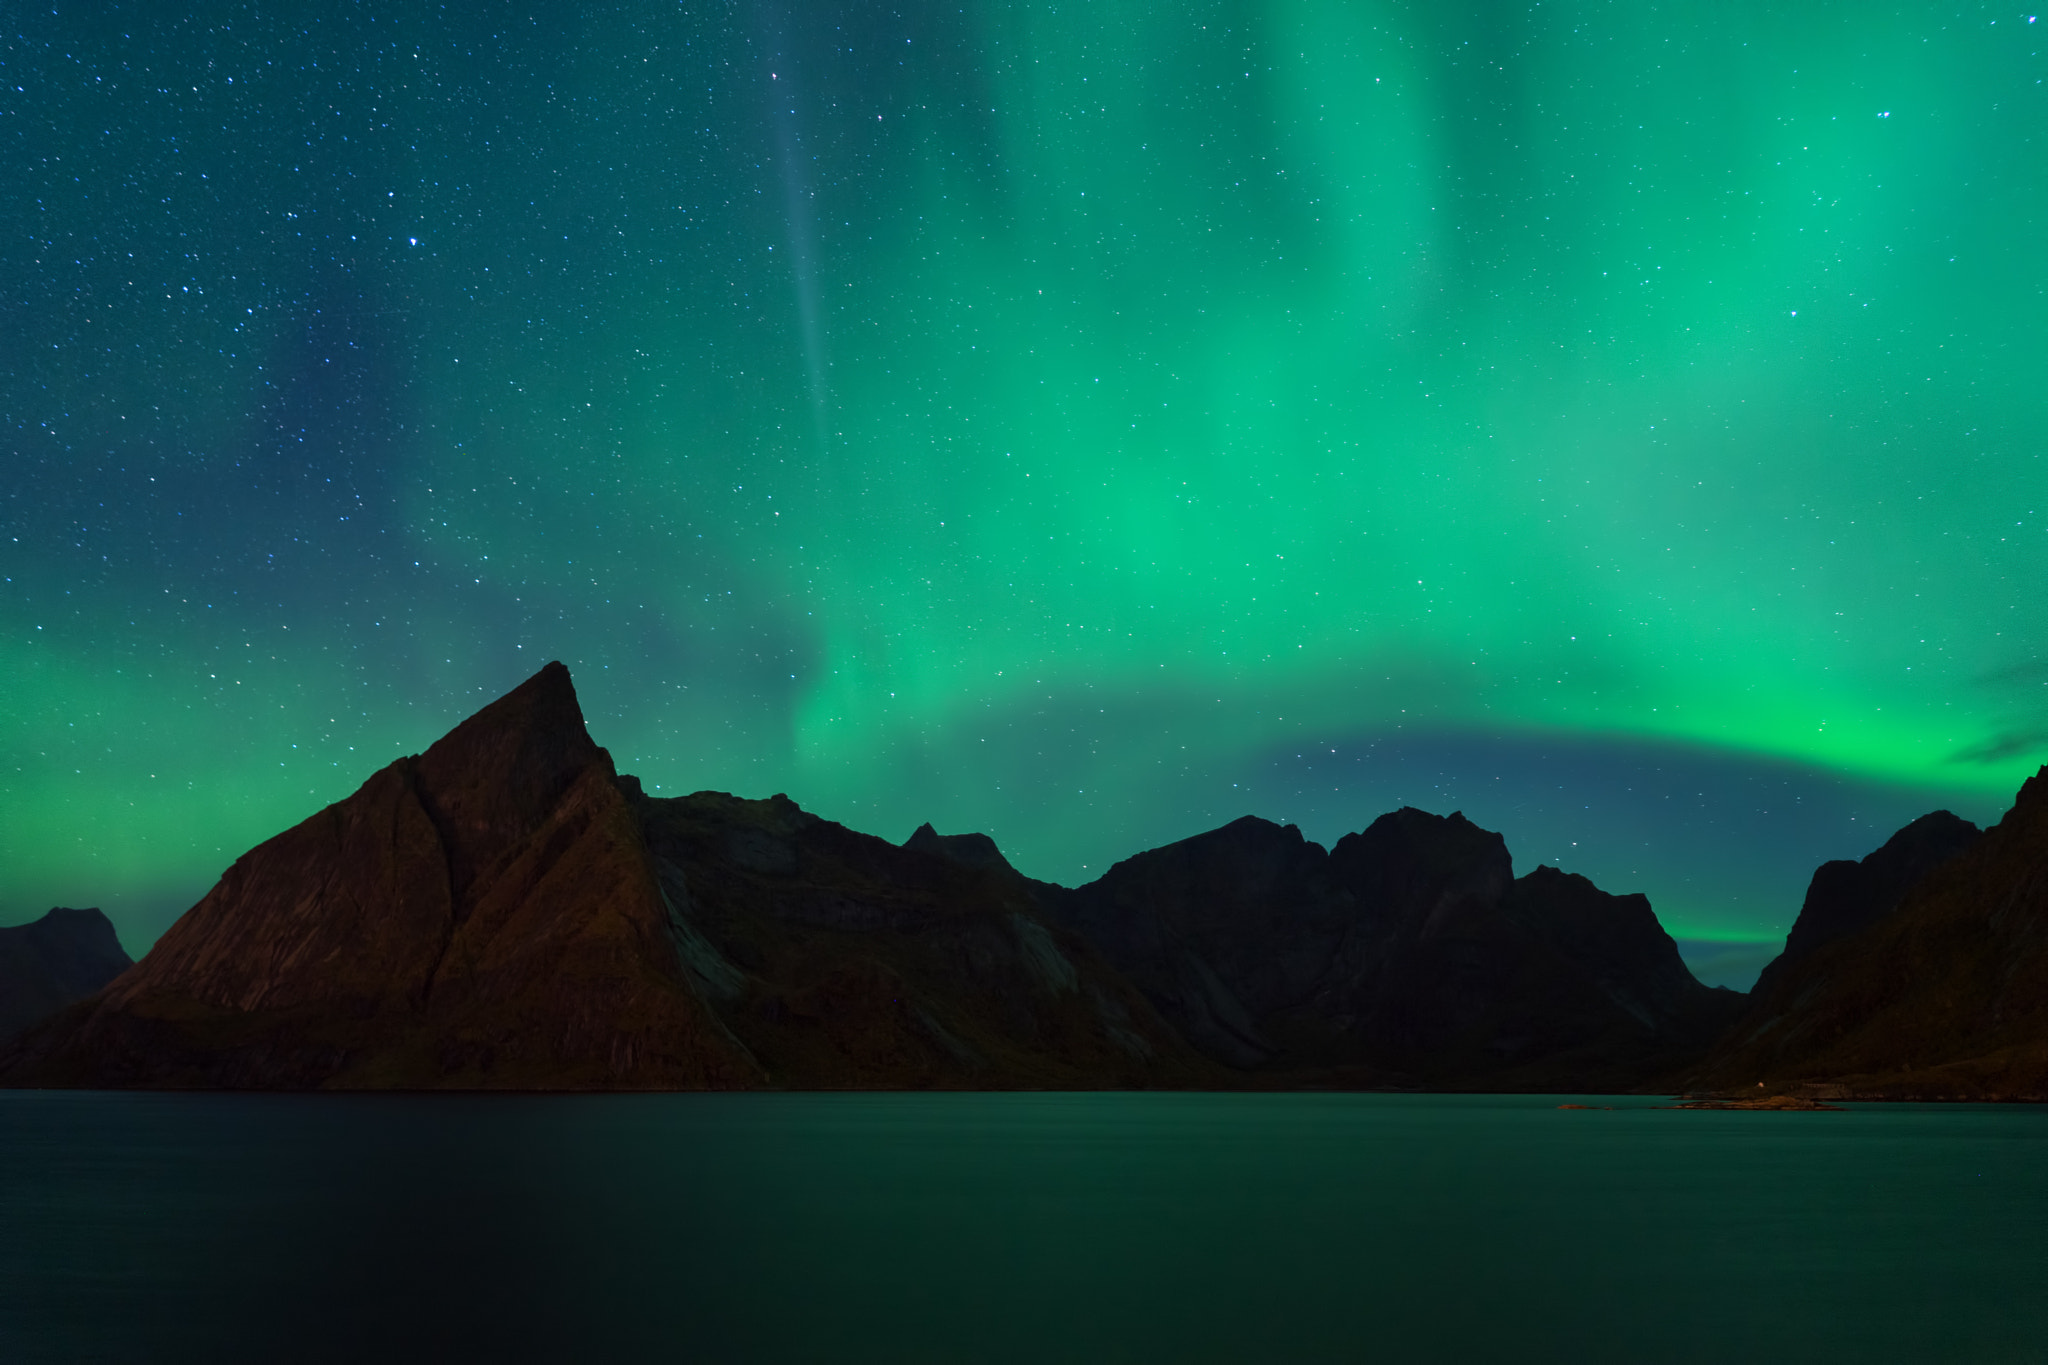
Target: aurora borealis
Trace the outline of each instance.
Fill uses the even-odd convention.
[[[313,812],[557,656],[574,670],[595,737],[653,789],[788,793],[817,813],[899,840],[920,822],[991,832],[1023,871],[1073,884],[1136,850],[1256,812],[1327,842],[1399,803],[1454,810],[1505,834],[1522,872],[1543,860],[1649,897],[1707,979],[1745,980],[1782,937],[1817,861],[1859,855],[1932,806],[1991,821],[2047,755],[2048,65],[2032,15],[1986,6],[1246,3],[615,6],[445,12],[378,4],[12,10],[0,39],[0,923],[100,903],[137,954],[245,848]]]

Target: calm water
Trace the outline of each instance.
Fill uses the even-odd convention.
[[[1879,1106],[1809,1114],[1671,1112],[1626,1099],[1616,1112],[1557,1111],[1555,1097],[1068,1095],[447,1097],[197,1096],[0,1093],[0,1360],[608,1359],[777,1361],[2048,1360],[2048,1110]]]

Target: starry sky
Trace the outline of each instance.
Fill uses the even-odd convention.
[[[1328,842],[1402,803],[1467,816],[1506,835],[1520,872],[1545,861],[1648,896],[1702,978],[1743,986],[1776,949],[1819,860],[1860,856],[1928,808],[1993,821],[2048,753],[2048,94],[2043,24],[1999,5],[1258,0],[1163,3],[795,3],[75,5],[58,0],[0,21],[0,923],[101,904],[138,954],[246,848],[346,793],[554,657],[571,665],[596,739],[657,791],[787,792],[812,811],[885,836],[986,829],[1027,873],[1075,884],[1129,853],[1256,812]]]

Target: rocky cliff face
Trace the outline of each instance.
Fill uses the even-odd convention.
[[[553,663],[415,758],[399,759],[347,798],[245,854],[139,964],[102,995],[25,1038],[6,1074],[17,1083],[213,1087],[600,1087],[733,1086],[758,1082],[760,1069],[723,1032],[683,977],[632,809],[615,783],[610,757],[588,738],[566,668]]]
[[[1915,822],[1860,864],[1828,864],[1818,872],[1804,911],[1786,950],[1754,994],[1752,1008],[1705,1061],[1679,1078],[1692,1088],[1816,1093],[1825,1097],[2048,1099],[2048,769],[2028,781],[2004,819],[1982,834],[1943,811]]]
[[[1701,1050],[1738,1009],[1741,996],[1707,989],[1691,977],[1642,896],[1610,897],[1585,880],[1544,867],[1517,881],[1503,840],[1465,820],[1404,808],[1325,851],[1295,830],[1252,818],[1134,857],[1056,902],[1058,915],[1095,942],[1198,1047],[1227,1064],[1273,1076],[1318,1074],[1355,1083],[1516,1088],[1620,1088]]]
[[[100,910],[58,907],[34,922],[0,929],[0,1038],[5,1038],[67,1006],[98,991],[133,964],[121,946],[110,922]]]

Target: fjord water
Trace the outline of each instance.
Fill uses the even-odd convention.
[[[2048,1110],[2026,1107],[1859,1106],[1842,1113],[1673,1112],[1646,1098],[1583,1101],[1615,1109],[1558,1110],[1567,1097],[1125,1094],[482,1096],[270,1096],[0,1092],[0,1356],[8,1360],[604,1359],[702,1361],[1021,1361],[1794,1360],[2040,1360],[2048,1330]]]

